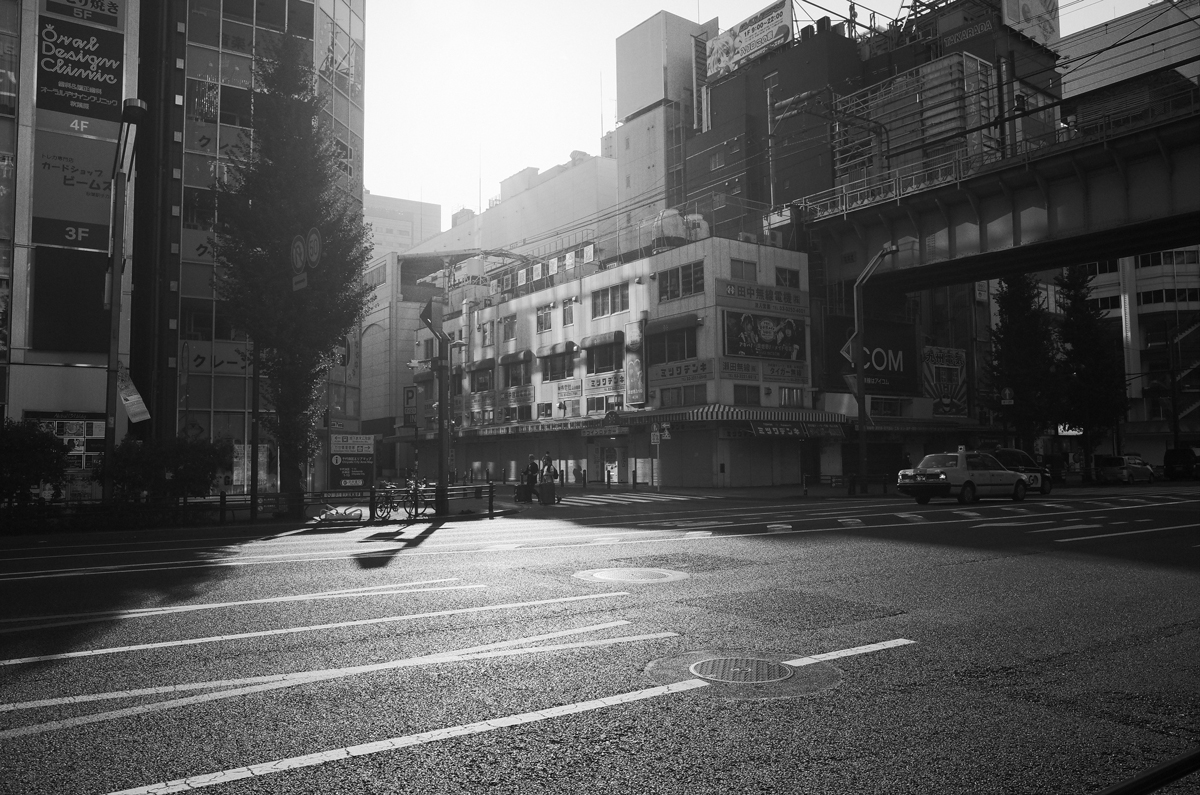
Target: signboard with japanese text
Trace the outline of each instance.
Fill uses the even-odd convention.
[[[329,489],[334,490],[361,488],[369,486],[374,482],[374,451],[370,453],[331,453],[330,457],[329,480]]]
[[[730,28],[706,43],[707,77],[710,81],[730,73],[757,57],[792,40],[793,17],[791,0],[780,0]]]
[[[751,425],[754,436],[765,436],[779,438],[806,438],[808,434],[801,423],[791,422],[761,421],[752,421]]]
[[[496,393],[493,391],[474,393],[467,396],[467,409],[470,411],[481,411],[494,409],[496,405]]]
[[[933,417],[967,417],[966,350],[960,349],[925,346],[922,350],[922,369],[924,396],[933,399]]]
[[[724,317],[724,355],[799,361],[807,361],[806,331],[804,320],[751,313],[743,313],[726,310],[722,313]]]
[[[766,382],[775,382],[808,385],[810,380],[809,373],[809,363],[805,361],[764,361],[759,363],[762,367],[762,380]]]
[[[714,380],[716,371],[713,359],[709,358],[653,365],[649,369],[649,382],[655,386],[669,384]]]
[[[580,379],[569,379],[567,380],[554,382],[555,396],[555,400],[562,400],[579,398],[583,392]]]
[[[534,387],[531,385],[523,385],[525,386],[512,387],[502,391],[500,395],[499,405],[505,406],[528,405],[534,403]]]
[[[805,316],[809,315],[809,292],[788,288],[772,287],[738,282],[717,278],[716,304],[721,305],[777,313]]]
[[[644,365],[644,349],[641,322],[625,323],[625,370],[626,371],[624,406],[639,406],[644,404],[646,400],[646,381]]]
[[[124,29],[127,0],[41,0],[40,9],[43,13],[56,15],[97,26],[120,30]]]
[[[614,372],[585,376],[583,390],[586,395],[619,393],[624,390],[626,381],[624,371]]]
[[[34,243],[96,251],[108,252],[111,203],[111,173],[115,145],[110,142],[38,130],[35,147],[32,235]]]
[[[121,119],[124,84],[124,35],[120,32],[72,22],[52,16],[40,16],[38,20],[37,61],[37,128],[42,129],[116,140]]]
[[[356,454],[369,453],[374,454],[374,436],[369,434],[330,434],[330,452],[341,454]]]
[[[721,358],[720,363],[720,372],[722,378],[746,381],[760,381],[760,363],[756,361],[747,361]]]

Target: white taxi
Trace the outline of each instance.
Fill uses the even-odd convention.
[[[927,504],[932,497],[955,497],[962,504],[974,502],[984,496],[1006,496],[1015,501],[1023,500],[1030,483],[1025,474],[1007,469],[990,453],[979,451],[967,451],[961,446],[957,452],[926,455],[915,468],[902,470],[898,473],[897,490],[915,499],[918,504]]]

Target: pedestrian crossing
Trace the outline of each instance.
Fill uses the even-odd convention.
[[[564,494],[560,504],[567,506],[631,505],[645,503],[693,502],[699,500],[721,499],[717,496],[707,495],[676,495],[645,492],[612,492],[610,493]]]

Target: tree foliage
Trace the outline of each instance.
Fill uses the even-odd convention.
[[[120,500],[139,500],[144,496],[149,499],[208,496],[220,469],[232,468],[233,446],[230,440],[191,439],[181,436],[150,444],[127,436],[114,450],[113,473],[114,495]],[[103,473],[102,465],[93,472],[93,480],[101,480]]]
[[[218,228],[213,242],[217,264],[215,289],[235,324],[246,331],[259,350],[261,374],[266,376],[265,397],[275,411],[263,419],[279,446],[281,491],[303,491],[302,468],[317,451],[315,430],[335,346],[361,321],[371,295],[360,276],[370,254],[369,235],[359,202],[338,185],[342,180],[338,145],[321,114],[324,100],[317,94],[309,41],[285,37],[276,52],[257,58],[251,145],[234,152],[226,181],[218,187]],[[291,249],[293,238],[315,227],[322,233],[322,256],[318,267],[307,270],[307,289],[293,291]]]
[[[35,424],[5,418],[0,429],[0,502],[9,505],[16,504],[21,505],[28,504],[33,498],[32,490],[42,484],[54,485],[57,490],[63,484],[68,464],[69,446],[52,433]]]
[[[1041,305],[1038,282],[1034,274],[1019,274],[1001,279],[995,296],[999,320],[992,330],[992,357],[985,364],[985,374],[989,383],[984,402],[1001,420],[1014,428],[1019,446],[1029,449],[1034,438],[1055,421],[1058,409],[1057,388],[1057,348],[1050,316]],[[1013,405],[1001,405],[1000,391],[1007,387],[1013,390]]]
[[[1105,323],[1103,313],[1098,307],[1089,304],[1091,293],[1091,278],[1082,264],[1066,268],[1056,279],[1058,290],[1057,304],[1061,314],[1059,336],[1065,374],[1059,394],[1062,422],[1082,431],[1084,452],[1088,459],[1084,464],[1089,471],[1091,453],[1106,431],[1112,429],[1125,414],[1128,404],[1125,387],[1124,363],[1119,343]]]

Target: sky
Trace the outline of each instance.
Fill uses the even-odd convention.
[[[599,155],[602,133],[616,128],[615,39],[662,10],[702,23],[717,16],[721,32],[771,4],[772,0],[457,0],[445,3],[428,0],[366,0],[366,56],[364,186],[374,194],[441,204],[443,230],[450,228],[450,215],[465,206],[478,212],[500,193],[500,181],[530,166],[543,170],[568,161],[573,150]],[[1150,5],[1149,0],[1059,0],[1061,33],[1065,36]],[[794,10],[799,19],[848,16],[849,3],[844,0],[820,0],[825,10],[797,0]],[[858,19],[864,22],[872,9],[879,17],[896,17],[901,0],[870,0],[858,4]]]

